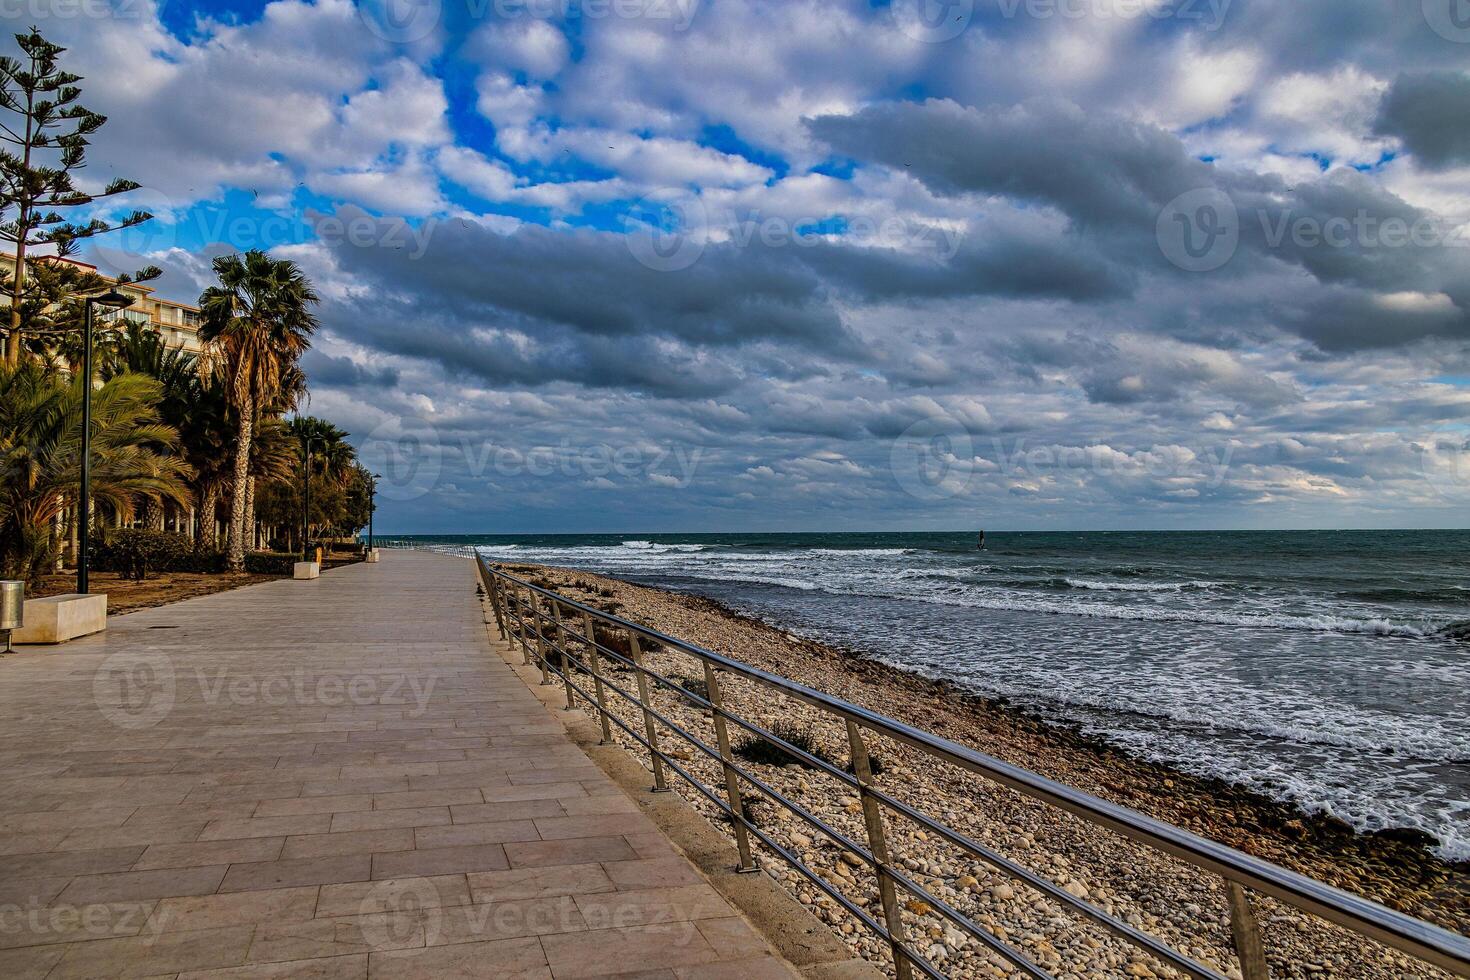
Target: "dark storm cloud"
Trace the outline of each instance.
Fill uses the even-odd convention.
[[[1084,226],[1153,223],[1159,206],[1185,191],[1209,184],[1209,166],[1186,155],[1178,138],[1158,128],[1105,113],[1089,112],[1065,100],[1042,98],[1013,106],[972,109],[943,98],[915,103],[885,102],[848,116],[822,116],[809,121],[810,132],[843,154],[909,172],[938,194],[955,195],[979,192],[1053,206]]]
[[[1167,263],[1158,238],[1160,217],[1186,191],[1216,192],[1234,209],[1239,233],[1239,248],[1213,279],[1281,274],[1293,266],[1311,276],[1298,290],[1298,306],[1306,306],[1318,289],[1344,286],[1390,294],[1409,292],[1450,297],[1459,308],[1439,316],[1383,317],[1375,324],[1276,317],[1271,309],[1242,310],[1244,322],[1273,322],[1340,349],[1412,343],[1426,337],[1463,335],[1470,289],[1470,238],[1433,214],[1408,204],[1368,176],[1347,169],[1291,184],[1278,175],[1221,169],[1191,157],[1179,138],[1152,125],[1078,107],[1052,98],[1006,108],[972,109],[946,100],[872,105],[851,116],[825,116],[809,121],[811,131],[841,153],[909,173],[937,194],[1002,196],[1021,209],[1042,204],[1068,217],[1075,246],[1064,262],[1028,266],[1049,284],[1050,293],[1080,301],[1112,298],[1142,274],[1199,277]],[[1009,269],[1021,285],[1029,281],[1018,262]],[[984,245],[974,245],[967,254],[985,256]],[[1007,242],[1001,252],[1026,254]],[[1195,277],[1203,289],[1214,280]],[[1088,283],[1092,289],[1063,287]]]
[[[375,370],[366,368],[345,357],[335,357],[313,348],[303,357],[302,366],[310,382],[336,388],[349,388],[367,387],[375,389],[395,388],[398,384],[399,371],[387,367]]]
[[[1470,163],[1470,75],[1459,72],[1441,71],[1399,75],[1383,99],[1375,126],[1377,135],[1399,137],[1409,151],[1426,167],[1442,169]]]

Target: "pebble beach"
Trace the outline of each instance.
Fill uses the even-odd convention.
[[[839,650],[734,612],[713,601],[579,571],[510,563],[503,570],[565,595],[956,741],[1016,765],[1461,933],[1470,928],[1470,869],[1442,861],[1413,833],[1358,834],[1343,824],[1237,788],[1141,760],[1008,705],[881,664],[862,651]],[[868,748],[882,767],[875,780],[884,790],[1226,976],[1238,977],[1221,880],[1002,786],[875,737]],[[889,846],[897,861],[928,890],[1058,977],[1175,976],[1175,971],[1055,902],[905,821],[888,819]],[[1439,977],[1447,974],[1258,895],[1254,898],[1273,977]],[[747,811],[755,822],[865,909],[881,919],[877,893],[865,868],[853,867],[823,835],[773,801],[747,793]],[[849,764],[845,730],[817,710],[726,674],[720,683],[727,709],[764,727],[798,733],[838,768]],[[905,927],[931,962],[953,977],[1013,976],[1013,968],[916,898],[905,898]],[[857,796],[823,773],[754,756],[739,760],[765,782],[857,841],[865,837]],[[761,865],[868,960],[891,970],[887,944],[869,935],[856,919],[770,853]],[[674,692],[661,689],[655,697],[660,710],[709,744],[715,742],[708,712]],[[647,650],[649,668],[702,694],[702,666],[681,652]],[[719,770],[705,756],[664,734],[664,750],[708,785],[719,784]],[[671,786],[728,832],[731,827],[715,807],[671,774]],[[617,715],[637,728],[642,722],[609,691]],[[617,729],[614,734],[636,757],[647,759],[642,747]],[[609,681],[634,683],[631,674],[609,666]]]

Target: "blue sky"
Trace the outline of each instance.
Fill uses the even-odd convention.
[[[93,144],[89,180],[124,174],[145,185],[122,204],[153,209],[157,220],[89,251],[108,270],[160,264],[162,293],[190,300],[208,283],[211,256],[257,246],[300,262],[323,292],[309,409],[344,426],[385,476],[382,527],[407,532],[914,528],[1460,526],[1470,495],[1467,443],[1470,219],[1470,35],[1451,0],[898,0],[893,5],[843,0],[388,0],[202,4],[101,0],[78,16],[37,19],[83,76],[87,103],[112,119]]]

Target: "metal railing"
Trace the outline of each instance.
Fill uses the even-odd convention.
[[[655,791],[667,791],[667,769],[722,812],[733,828],[742,872],[757,870],[751,839],[757,840],[889,946],[898,978],[908,980],[915,970],[932,978],[946,976],[907,939],[900,892],[918,900],[1026,976],[1048,979],[1052,974],[912,878],[889,852],[885,818],[899,816],[1091,922],[1184,975],[1205,980],[1226,980],[1219,972],[1184,955],[1123,920],[877,787],[865,732],[887,738],[1164,853],[1223,879],[1233,945],[1243,980],[1268,980],[1270,973],[1250,894],[1265,895],[1458,976],[1470,977],[1470,939],[1041,776],[949,740],[579,602],[501,571],[477,554],[475,565],[501,637],[521,645],[526,664],[538,664],[544,685],[559,677],[566,687],[566,708],[575,709],[578,694],[596,711],[604,744],[612,741],[612,725],[648,750]],[[730,743],[730,726],[775,745],[800,764],[830,777],[858,795],[867,842],[856,841],[736,762]],[[846,728],[850,765],[845,771],[725,708],[719,674],[726,673],[775,690],[833,717]],[[742,795],[745,785],[786,809],[872,871],[882,910],[872,915],[749,818]],[[700,661],[707,695],[702,697],[647,666],[642,648],[650,643]],[[707,744],[658,708],[651,696],[651,683],[711,715],[716,745]],[[724,791],[706,785],[660,745],[661,726],[720,767]],[[609,695],[620,697],[641,715],[641,732],[608,709]],[[603,671],[604,661],[634,675],[636,690],[631,691]],[[626,653],[610,647],[611,635],[598,628],[620,631]],[[586,660],[576,657],[569,642],[575,643]]]

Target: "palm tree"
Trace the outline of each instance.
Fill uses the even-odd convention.
[[[0,366],[0,577],[34,581],[44,572],[58,545],[52,536],[53,522],[74,496],[81,477],[82,379],[63,380],[53,367],[35,358],[13,365]],[[137,498],[180,501],[186,499],[187,464],[170,453],[177,444],[178,432],[160,422],[156,406],[162,392],[157,382],[143,374],[123,373],[102,384],[92,395],[91,488],[95,501],[121,514],[130,514]]]
[[[104,381],[128,371],[149,375],[159,382],[161,395],[157,408],[161,421],[183,435],[201,397],[197,357],[180,346],[170,347],[154,329],[135,322],[126,322],[125,329],[104,334],[100,362],[100,377]],[[144,522],[152,530],[163,530],[165,514],[162,501],[144,500]],[[180,448],[187,458],[187,449]]]
[[[262,251],[253,250],[241,255],[220,256],[212,264],[220,285],[206,289],[200,299],[202,322],[199,337],[206,343],[238,423],[232,480],[231,531],[227,563],[234,572],[243,569],[246,537],[246,509],[253,431],[264,409],[277,406],[299,376],[297,361],[310,346],[310,336],[318,324],[310,309],[319,300],[310,282],[293,261],[272,259]]]

